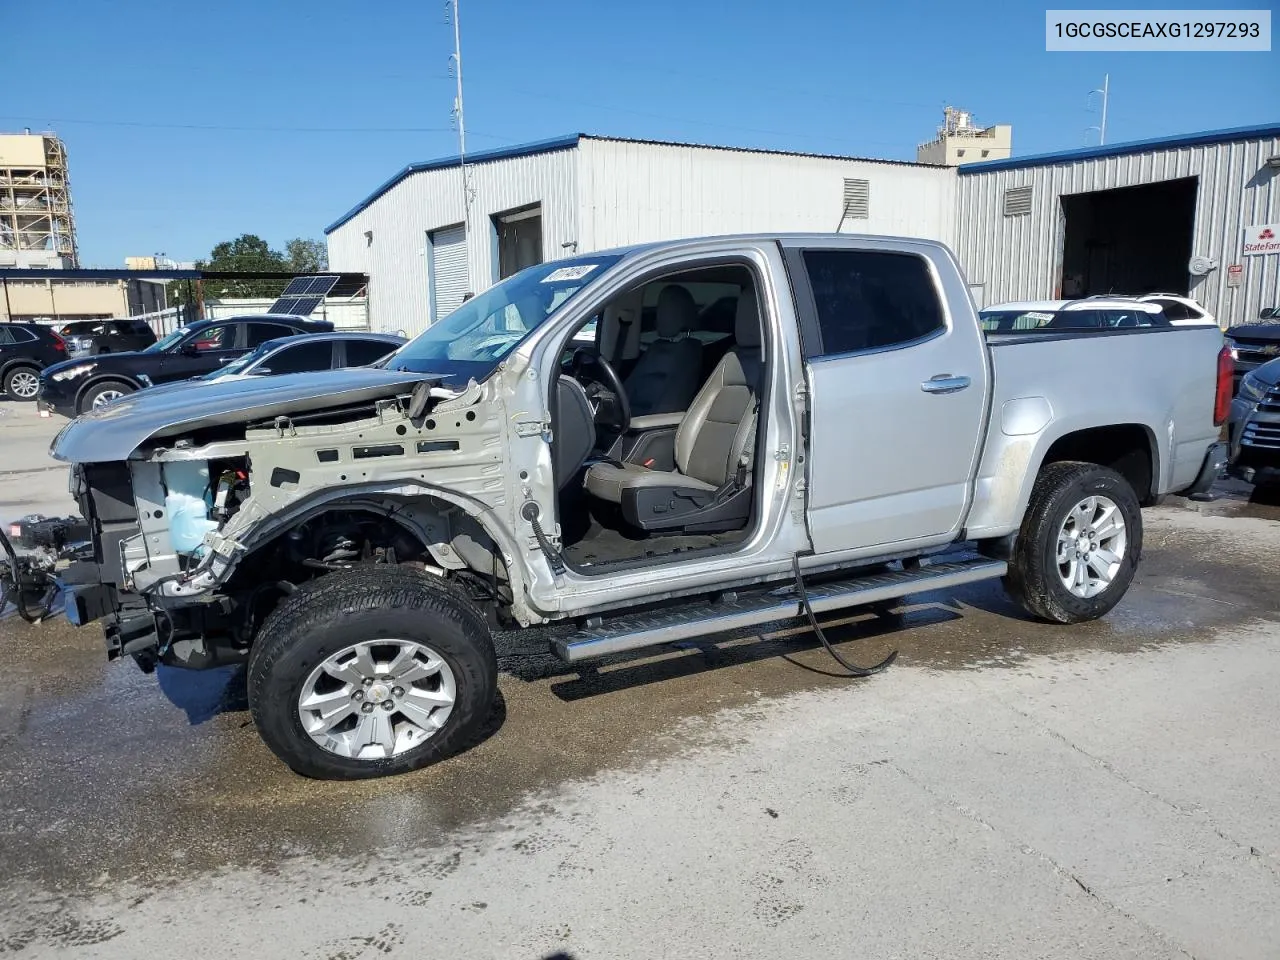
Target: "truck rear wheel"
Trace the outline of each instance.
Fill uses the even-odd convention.
[[[1006,591],[1032,615],[1053,622],[1065,624],[1097,619],[1111,610],[1121,599],[1133,580],[1142,545],[1142,520],[1139,499],[1129,482],[1114,470],[1085,462],[1057,462],[1045,466],[1036,480],[1029,505],[1014,546],[1005,583]]]
[[[437,762],[470,746],[488,719],[497,690],[497,663],[491,636],[482,614],[461,594],[435,578],[406,568],[380,565],[333,573],[298,588],[268,617],[254,643],[248,665],[249,707],[260,734],[271,750],[298,774],[319,779],[349,780],[400,774]]]

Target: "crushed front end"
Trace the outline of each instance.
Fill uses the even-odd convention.
[[[54,456],[71,464],[71,491],[89,528],[92,554],[66,570],[68,620],[78,624],[101,621],[110,657],[133,656],[146,671],[161,663],[199,669],[244,661],[258,629],[283,598],[308,580],[357,565],[381,563],[417,566],[508,606],[512,597],[500,551],[475,516],[511,512],[510,477],[504,466],[504,407],[493,386],[449,390],[430,378],[351,370],[342,374],[350,389],[334,389],[336,377],[269,378],[274,382],[130,397],[71,422],[53,443]]]
[[[66,615],[77,626],[101,619],[110,659],[132,654],[146,670],[162,659],[195,668],[243,660],[249,639],[237,637],[229,598],[211,597],[197,604],[167,605],[157,592],[142,593],[139,573],[148,588],[155,587],[157,576],[178,578],[198,560],[204,533],[230,517],[248,492],[248,462],[227,462],[152,464],[137,460],[73,465],[71,489],[91,532],[92,558],[72,563],[62,577],[67,588]]]

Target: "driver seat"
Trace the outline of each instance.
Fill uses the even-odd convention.
[[[702,371],[702,343],[689,335],[697,322],[698,309],[693,297],[684,286],[668,285],[662,289],[657,300],[655,320],[657,339],[644,350],[623,385],[629,400],[633,417],[685,411],[697,392]]]
[[[750,517],[750,481],[753,463],[762,362],[760,318],[753,290],[744,289],[738,299],[735,321],[735,346],[726,353],[692,402],[675,435],[675,471],[653,471],[637,464],[601,461],[589,467],[583,483],[587,492],[600,500],[619,505],[624,519],[633,526],[646,531],[718,532],[742,528]]]

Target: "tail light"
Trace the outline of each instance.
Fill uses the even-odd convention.
[[[1233,393],[1234,373],[1234,363],[1230,347],[1224,346],[1218,354],[1216,391],[1214,409],[1214,426],[1221,426],[1228,418]]]
[[[60,334],[54,331],[50,331],[54,341],[53,346],[54,350],[60,352],[67,352],[66,342]]]

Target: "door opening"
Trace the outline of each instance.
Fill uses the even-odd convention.
[[[1062,196],[1061,201],[1065,222],[1060,295],[1069,299],[1097,295],[1138,295],[1157,291],[1185,295],[1189,292],[1188,262],[1191,258],[1198,178],[1190,177],[1146,185]]]
[[[497,243],[497,250],[499,279],[504,279],[524,268],[543,262],[542,245],[542,225],[541,206],[536,204],[529,207],[495,215],[493,219]]]

